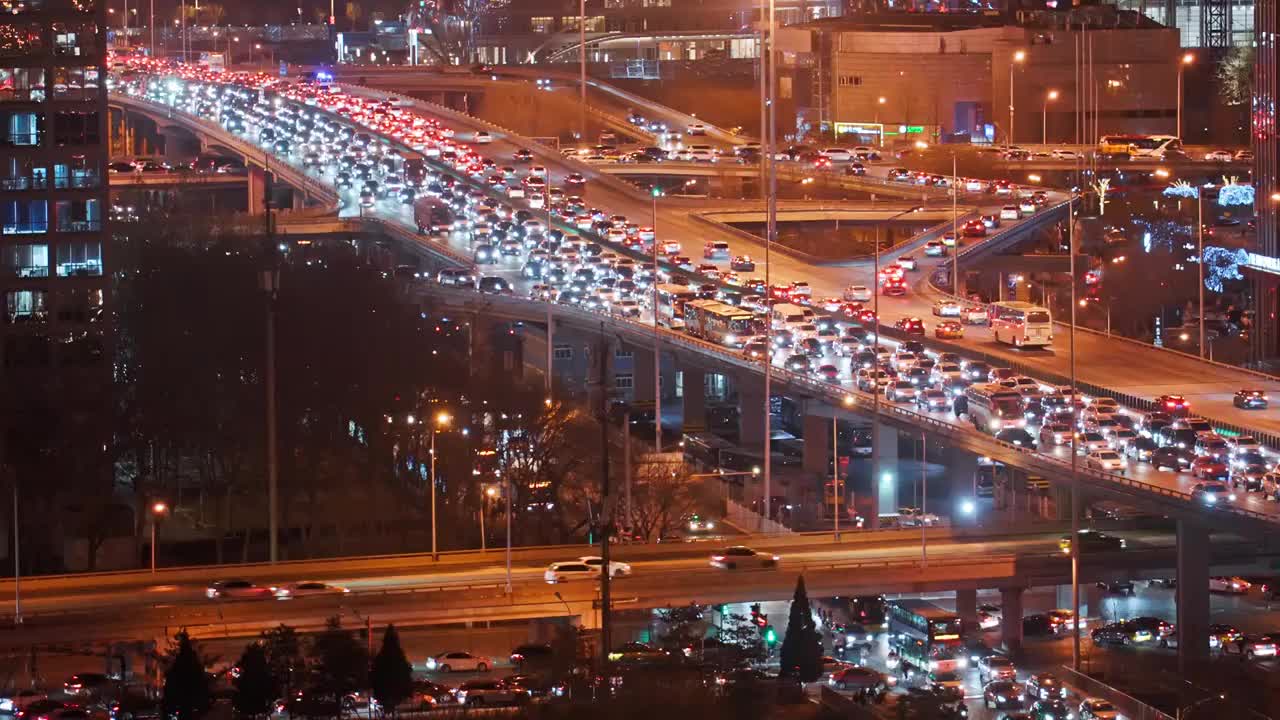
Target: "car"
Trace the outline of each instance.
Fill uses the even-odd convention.
[[[900,331],[909,335],[918,335],[922,336],[926,333],[923,321],[917,317],[904,317],[895,322],[895,328]]]
[[[1055,699],[1051,698],[1038,700],[1033,703],[1028,711],[1029,715],[1036,720],[1074,720],[1074,714],[1069,709],[1063,699],[1059,698]]]
[[[952,320],[948,320],[940,322],[935,325],[935,337],[938,339],[962,339],[964,336],[964,327],[960,322]]]
[[[518,646],[512,650],[509,659],[511,664],[517,668],[521,668],[532,665],[549,663],[553,659],[555,652],[551,645],[545,644],[527,644]]]
[[[1025,690],[1028,697],[1038,700],[1063,698],[1067,697],[1067,688],[1057,676],[1050,673],[1038,673],[1030,676],[1025,682]]]
[[[891,402],[915,402],[918,397],[918,392],[915,384],[907,380],[897,380],[889,382],[885,387],[884,392],[885,398]]]
[[[550,584],[564,583],[576,579],[596,580],[600,578],[600,567],[592,567],[581,561],[571,561],[567,562],[552,562],[544,572],[544,581]]]
[[[521,148],[516,151],[513,156],[515,163],[530,163],[533,159],[533,154],[529,149]]]
[[[686,134],[693,136],[706,136],[708,129],[704,123],[698,122],[692,122],[687,124],[686,129]]]
[[[1011,681],[1016,678],[1016,667],[1005,655],[991,654],[980,658],[977,662],[977,668],[980,682],[985,683],[1004,680]]]
[[[940,257],[946,254],[946,246],[941,240],[930,240],[925,244],[924,251],[924,255],[931,257]]]
[[[632,573],[632,568],[630,564],[624,562],[611,560],[609,564],[610,570],[610,577],[617,578],[630,576]],[[602,557],[593,555],[579,557],[578,561],[584,563],[593,569],[596,573],[600,572],[604,562]]]
[[[351,591],[347,588],[318,581],[300,581],[273,588],[274,596],[280,599],[286,599],[319,595],[343,594]]]
[[[779,556],[760,552],[745,546],[729,546],[718,551],[711,556],[709,564],[713,567],[730,570],[752,567],[776,568],[780,560]]]
[[[1105,625],[1092,630],[1090,636],[1093,642],[1099,645],[1106,644],[1127,645],[1131,643],[1149,642],[1155,638],[1155,633],[1148,629],[1139,626],[1131,621],[1122,621]]]
[[[845,288],[842,295],[844,300],[854,302],[868,302],[872,300],[872,292],[870,288],[864,285],[852,285]]]
[[[934,302],[932,306],[932,315],[939,317],[960,317],[962,307],[958,302],[948,299],[941,299]]]
[[[828,681],[830,685],[842,690],[865,690],[878,691],[885,690],[893,684],[892,680],[884,674],[869,668],[857,666],[842,669],[832,674]]]
[[[1126,580],[1112,580],[1108,581],[1100,581],[1096,583],[1096,587],[1106,593],[1131,596],[1135,594],[1135,587],[1132,581]]]
[[[1104,472],[1114,473],[1122,475],[1126,474],[1126,464],[1124,458],[1113,450],[1107,449],[1089,453],[1086,457],[1086,467]]]
[[[1117,537],[1092,529],[1081,529],[1077,534],[1077,540],[1080,545],[1080,553],[1102,552],[1115,551],[1125,549],[1127,544],[1125,539]],[[1072,545],[1072,536],[1064,535],[1059,542],[1059,548],[1065,554],[1070,554]]]
[[[77,673],[70,676],[63,684],[63,691],[69,695],[80,697],[91,696],[96,696],[111,688],[115,682],[104,673]]]
[[[1268,406],[1268,398],[1265,392],[1259,389],[1241,389],[1236,392],[1233,397],[1233,405],[1238,408],[1247,409],[1266,409]]]
[[[1214,505],[1220,502],[1236,502],[1236,496],[1224,482],[1201,482],[1193,485],[1191,492],[1192,498],[1208,505]]]
[[[1209,578],[1208,585],[1209,592],[1218,592],[1236,594],[1247,594],[1251,587],[1251,583],[1239,577],[1229,576],[1214,576]]]
[[[1252,150],[1243,149],[1237,151],[1234,156],[1234,159],[1239,162],[1252,162],[1254,159],[1254,154]]]
[[[909,254],[900,256],[896,261],[896,264],[905,270],[911,270],[913,271],[918,269],[918,264],[917,259],[912,255]]]
[[[756,267],[756,263],[750,256],[744,255],[734,256],[730,263],[730,269],[737,272],[753,272]]]
[[[1231,151],[1220,149],[1216,149],[1206,152],[1203,158],[1206,162],[1231,162],[1233,158]]]
[[[987,233],[987,226],[980,218],[966,222],[962,227],[962,234],[966,237],[984,237]]]
[[[950,397],[945,390],[930,388],[918,392],[916,400],[917,408],[926,411],[942,411],[948,409],[950,405]]]
[[[1131,626],[1139,631],[1145,631],[1155,638],[1163,637],[1174,631],[1174,626],[1161,618],[1149,616],[1139,616],[1128,620]]]
[[[1244,659],[1251,660],[1260,657],[1275,657],[1277,653],[1277,640],[1280,636],[1276,635],[1262,635],[1246,634],[1239,638],[1225,643],[1220,643],[1220,650],[1224,655],[1231,654],[1238,655]]]
[[[1014,205],[1006,205],[1001,208],[999,215],[1001,220],[1021,220],[1022,214],[1018,206]]]
[[[1181,395],[1166,394],[1158,397],[1155,400],[1156,405],[1161,408],[1161,411],[1174,418],[1186,418],[1190,413],[1190,403]]]
[[[428,671],[444,673],[472,671],[484,673],[495,667],[493,661],[488,657],[474,654],[464,651],[450,651],[427,658],[425,665]]]
[[[525,694],[503,680],[472,680],[462,684],[456,689],[454,694],[459,704],[467,706],[514,705],[528,698]]]
[[[1021,709],[1024,705],[1025,695],[1021,686],[1013,680],[1007,679],[999,679],[986,684],[983,690],[983,701],[986,708],[991,709]]]
[[[479,131],[475,133],[473,140],[478,144],[487,144],[493,142],[493,137],[488,131]]]
[[[0,714],[26,715],[22,711],[33,704],[48,700],[48,693],[43,690],[29,688],[6,691],[0,694]]]
[[[275,596],[272,588],[261,586],[246,580],[236,579],[214,582],[206,588],[206,597],[212,599],[262,599]]]

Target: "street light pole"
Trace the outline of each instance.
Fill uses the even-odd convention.
[[[1199,311],[1198,325],[1199,341],[1199,354],[1201,358],[1205,358],[1205,329],[1204,268],[1203,231],[1204,227],[1203,216],[1202,190],[1197,187],[1197,243],[1198,247],[1197,252]]]
[[[586,54],[585,31],[585,0],[580,0],[579,31],[580,48],[579,52],[580,76],[580,127],[581,131],[580,139],[586,139]]]
[[[952,294],[959,297],[961,293],[958,282],[958,271],[960,240],[958,225],[958,184],[957,160],[954,150],[952,154],[953,166],[953,174],[951,180],[950,189],[952,200],[952,210],[954,245],[952,249]]]
[[[880,339],[879,335],[880,327],[879,304],[879,264],[881,225],[877,224],[875,228],[873,252],[873,273],[871,289],[873,296],[873,351],[875,355],[870,369],[871,389],[873,399],[871,476],[870,489],[872,496],[870,526],[871,530],[879,530],[879,504],[881,480],[879,466],[879,445],[880,413],[879,406],[880,392],[878,376],[880,371],[879,362]]]
[[[653,354],[654,376],[654,391],[655,453],[661,453],[663,445],[661,403],[661,367],[659,318],[660,300],[658,287],[660,274],[659,263],[659,241],[657,231],[657,199],[663,190],[655,186],[651,191],[652,201],[652,211],[651,222],[653,233],[652,247],[653,265],[652,290],[652,304],[654,339]]]
[[[17,483],[15,477],[13,487],[13,503],[14,581],[15,624],[22,624],[23,620],[21,605],[20,545],[19,522],[19,495]]]
[[[1072,190],[1068,204],[1068,228],[1070,303],[1069,346],[1069,367],[1071,391],[1069,399],[1072,418],[1071,451],[1071,562],[1072,610],[1075,621],[1072,643],[1072,668],[1078,672],[1080,667],[1080,544],[1079,538],[1080,524],[1080,508],[1077,441],[1078,431],[1077,416],[1076,359],[1075,349],[1076,329],[1076,293],[1074,227],[1074,206],[1075,194]]]
[[[431,550],[433,561],[438,561],[439,557],[437,541],[437,505],[436,501],[437,489],[436,463],[437,459],[436,446],[436,437],[440,428],[447,425],[453,419],[446,413],[441,412],[434,419],[431,431],[429,478],[431,486],[430,493],[431,537]]]
[[[1051,90],[1046,94],[1042,109],[1042,145],[1047,145],[1047,107],[1049,102],[1057,99],[1059,95],[1058,90]]]
[[[776,11],[775,0],[768,0],[768,127],[769,164],[767,200],[766,265],[766,307],[771,307],[770,265],[770,249],[776,233],[777,213],[776,135],[777,125],[776,111],[777,75],[777,59],[775,49],[776,27]],[[771,519],[771,369],[773,348],[770,344],[766,349],[764,385],[764,459],[764,484],[763,517],[765,521]],[[771,324],[771,318],[766,324]]]
[[[1182,57],[1178,66],[1177,79],[1176,132],[1177,137],[1181,139],[1183,126],[1182,119],[1183,97],[1183,75],[1185,68],[1194,62],[1195,56],[1190,53],[1185,53]]]
[[[512,534],[511,530],[512,524],[512,490],[509,475],[504,474],[503,478],[504,484],[504,493],[506,497],[507,504],[506,513],[506,536],[505,569],[506,576],[505,585],[505,594],[510,595],[512,591],[512,583],[511,579],[512,567]]]
[[[1013,145],[1014,129],[1015,106],[1014,97],[1014,74],[1015,64],[1022,62],[1026,56],[1025,50],[1018,50],[1013,53],[1009,66],[1009,124],[1006,134],[1007,144]]]

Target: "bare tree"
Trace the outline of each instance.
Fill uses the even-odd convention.
[[[691,514],[705,512],[713,508],[715,498],[701,481],[693,476],[693,467],[683,462],[673,463],[645,463],[638,465],[634,474],[631,512],[635,530],[647,541],[656,540],[675,529],[684,518]]]
[[[490,0],[413,0],[405,14],[407,23],[411,27],[430,31],[419,35],[419,40],[430,54],[443,64],[459,64],[472,61],[475,47],[475,39],[479,32],[481,19],[501,3]]]

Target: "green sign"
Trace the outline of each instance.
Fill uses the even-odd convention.
[[[904,133],[911,134],[919,134],[924,132],[924,126],[907,126]]]

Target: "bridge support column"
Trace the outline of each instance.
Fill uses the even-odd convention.
[[[189,136],[185,131],[175,127],[165,127],[158,130],[163,142],[163,155],[166,161],[177,162],[182,160],[189,155],[185,146]]]
[[[977,496],[976,482],[978,467],[977,456],[973,453],[957,447],[948,448],[946,455],[947,472],[951,479],[952,495],[953,502],[957,504],[957,508],[968,499],[976,502]],[[963,519],[968,522],[969,517]]]
[[[632,346],[632,386],[633,402],[653,403],[654,398],[654,355],[651,348],[643,348]]]
[[[683,432],[700,432],[706,430],[706,372],[700,367],[687,366],[682,369],[683,417]]]
[[[1197,664],[1207,659],[1208,653],[1209,597],[1208,587],[1209,577],[1209,539],[1207,530],[1179,519],[1177,526],[1177,562],[1176,616],[1178,632],[1178,672],[1185,675]]]
[[[956,613],[967,628],[977,626],[977,589],[961,589],[956,591],[955,596]]]
[[[303,210],[306,206],[306,196],[303,192],[296,189],[291,189],[291,206],[293,210]]]
[[[753,378],[740,378],[738,386],[739,432],[739,443],[746,448],[762,448],[764,444],[764,402],[763,381],[757,381]]]
[[[879,465],[878,477],[871,478],[871,498],[873,499],[871,513],[873,528],[878,528],[878,518],[880,514],[896,512],[899,506],[899,485],[901,481],[898,459],[899,439],[897,429],[881,423],[874,431],[872,440]]]
[[[802,467],[805,472],[813,473],[824,477],[829,475],[828,459],[831,442],[831,418],[818,415],[806,414],[803,419],[803,444]]]
[[[247,212],[252,216],[262,215],[265,211],[266,173],[260,168],[249,164],[247,171]]]
[[[1023,588],[1001,588],[1001,625],[1002,643],[1005,650],[1011,654],[1019,652],[1022,646]]]

